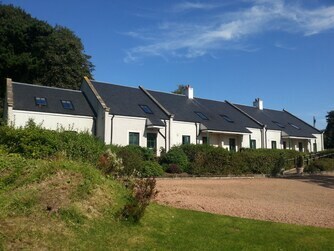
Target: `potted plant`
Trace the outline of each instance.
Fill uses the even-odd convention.
[[[304,157],[301,155],[300,154],[297,158],[296,164],[296,168],[297,174],[302,174],[304,169]]]

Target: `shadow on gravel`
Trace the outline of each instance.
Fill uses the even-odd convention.
[[[316,175],[298,176],[295,175],[291,176],[285,177],[285,179],[289,179],[302,181],[304,182],[311,183],[328,188],[334,189],[334,176],[332,175]]]

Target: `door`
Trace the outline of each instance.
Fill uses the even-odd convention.
[[[157,134],[155,133],[147,133],[147,148],[152,149],[155,151],[157,146]]]
[[[229,150],[232,152],[236,152],[236,140],[233,138],[229,138]]]

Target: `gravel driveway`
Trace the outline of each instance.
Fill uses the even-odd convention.
[[[323,175],[319,176],[312,176],[292,177],[288,179],[255,178],[237,179],[188,179],[157,179],[157,188],[159,192],[156,201],[160,204],[168,205],[179,208],[183,208],[239,217],[279,222],[334,228],[334,176],[330,175]]]

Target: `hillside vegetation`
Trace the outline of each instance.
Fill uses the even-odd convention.
[[[55,159],[43,160],[27,159],[16,154],[8,154],[1,152],[0,157],[0,250],[36,249],[57,250],[71,249],[88,250],[148,250],[152,249],[165,250],[228,250],[232,249],[283,250],[328,250],[334,246],[334,230],[258,221],[235,218],[185,210],[175,209],[154,204],[150,206],[141,221],[137,224],[119,219],[118,212],[124,206],[128,192],[123,185],[111,178],[106,177],[91,164],[63,159]]]

